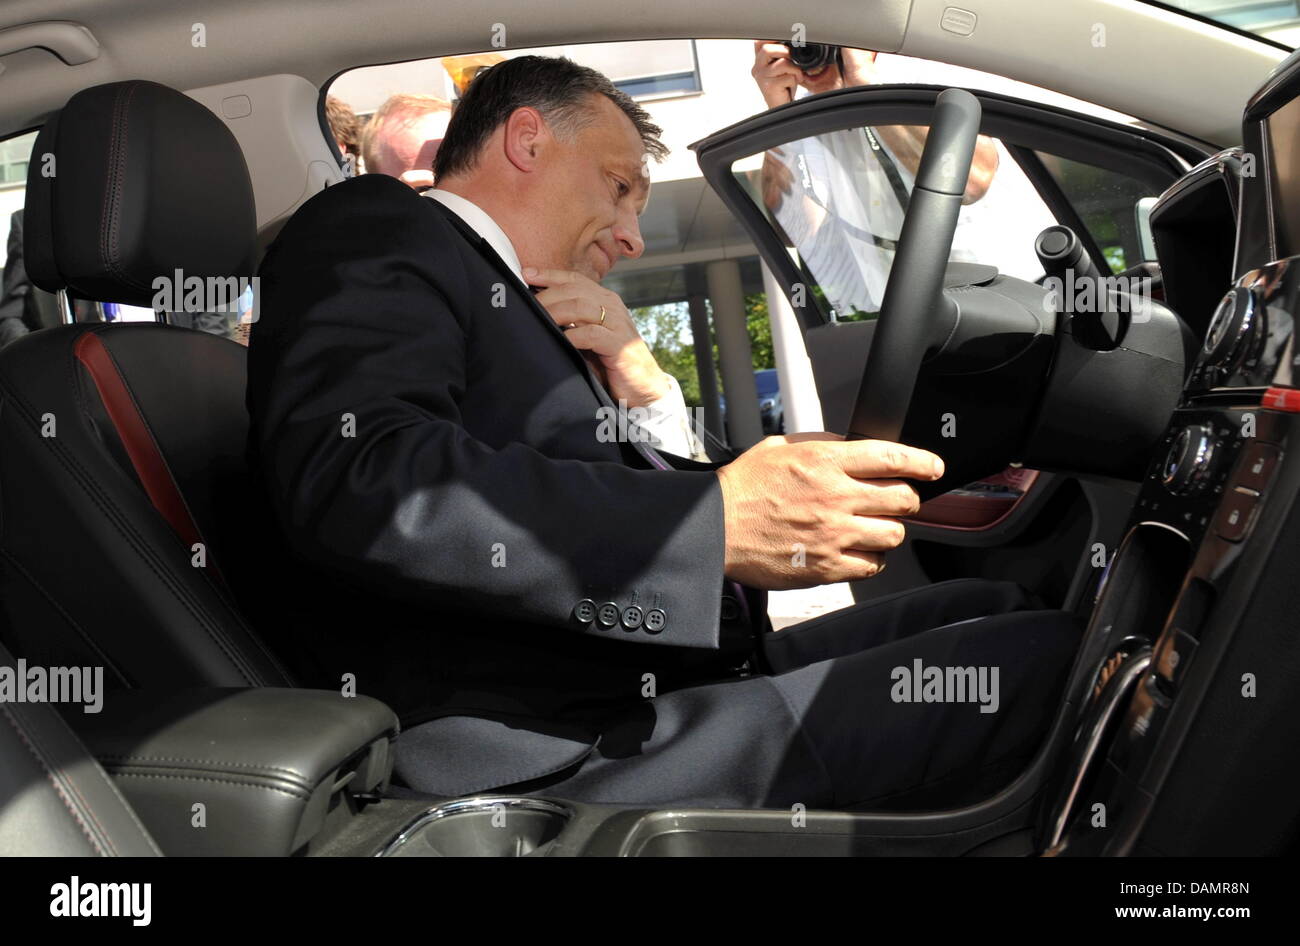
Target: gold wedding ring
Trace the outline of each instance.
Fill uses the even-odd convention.
[[[606,308],[602,304],[601,309],[601,313],[600,320],[599,324],[603,326],[606,318]]]

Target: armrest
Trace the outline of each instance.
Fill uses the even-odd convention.
[[[120,789],[165,853],[175,855],[285,856],[298,851],[317,835],[331,811],[351,802],[346,796],[385,790],[392,766],[392,745],[399,728],[395,714],[384,703],[362,696],[347,698],[335,691],[278,688],[204,689],[162,693],[145,689],[113,692],[99,714],[77,714],[74,726],[91,752],[112,775]]]

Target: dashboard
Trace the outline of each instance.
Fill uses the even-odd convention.
[[[1159,198],[1151,211],[1150,224],[1157,257],[1160,262],[1165,302],[1186,322],[1198,338],[1203,338],[1219,297],[1235,276],[1234,261],[1243,161],[1243,149],[1233,147],[1200,163],[1167,189]]]
[[[1295,336],[1296,313],[1300,313],[1300,53],[1286,59],[1249,102],[1243,116],[1243,147],[1227,149],[1200,163],[1161,195],[1149,217],[1161,269],[1165,300],[1203,341],[1190,368],[1178,409],[1150,466],[1136,506],[1134,524],[1154,521],[1176,531],[1192,544],[1201,543],[1222,507],[1230,505],[1232,528],[1215,532],[1236,542],[1243,538],[1265,485],[1256,474],[1243,483],[1233,469],[1244,455],[1252,468],[1273,469],[1278,445],[1261,445],[1256,408],[1300,409],[1300,367]]]
[[[1293,313],[1300,310],[1300,272],[1300,162],[1300,57],[1293,55],[1280,65],[1247,104],[1243,117],[1243,147],[1225,150],[1198,165],[1161,195],[1150,215],[1151,227],[1163,277],[1165,300],[1204,342],[1187,382],[1187,399],[1242,389],[1294,389],[1297,373]]]
[[[1106,567],[1088,631],[1098,669],[1093,699],[1082,716],[1062,789],[1046,820],[1046,846],[1049,854],[1194,853],[1190,820],[1205,816],[1209,802],[1183,781],[1161,795],[1174,765],[1213,774],[1219,793],[1250,796],[1249,765],[1224,767],[1190,753],[1180,760],[1176,746],[1216,747],[1221,756],[1243,742],[1224,721],[1235,718],[1244,731],[1240,694],[1227,687],[1222,698],[1211,688],[1217,668],[1264,640],[1276,660],[1278,621],[1251,621],[1252,608],[1290,593],[1289,524],[1298,487],[1296,464],[1286,462],[1300,433],[1300,357],[1294,329],[1300,310],[1300,51],[1282,63],[1245,106],[1242,147],[1225,150],[1196,166],[1158,198],[1150,218],[1167,304],[1203,339],[1162,440],[1151,458],[1121,545]],[[1098,832],[1085,815],[1099,802],[1113,815],[1112,830]],[[1206,825],[1233,822],[1233,813],[1217,810]],[[1237,819],[1244,825],[1256,814],[1247,810]]]

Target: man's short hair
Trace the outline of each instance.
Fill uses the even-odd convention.
[[[325,107],[327,121],[334,139],[341,144],[344,152],[356,155],[360,153],[361,123],[351,107],[346,103],[334,96],[327,96]]]
[[[434,163],[435,180],[473,169],[493,132],[519,107],[534,107],[557,134],[569,140],[595,116],[589,99],[593,94],[602,95],[614,103],[632,121],[648,153],[659,161],[669,150],[659,139],[662,129],[651,121],[647,112],[599,71],[577,64],[568,59],[528,55],[510,59],[482,70],[469,84],[452,117]]]
[[[384,135],[393,129],[413,123],[428,114],[452,110],[451,104],[438,96],[419,94],[396,94],[389,97],[370,118],[361,136],[361,154],[367,172],[381,171],[384,161]]]

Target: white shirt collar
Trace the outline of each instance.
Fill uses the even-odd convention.
[[[527,284],[522,275],[522,268],[513,245],[501,227],[482,209],[472,202],[458,195],[445,190],[434,188],[425,192],[424,196],[437,200],[457,215],[491,246],[521,283]]]

